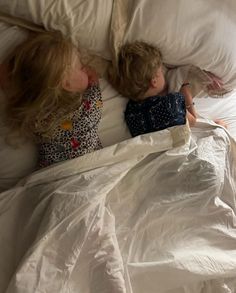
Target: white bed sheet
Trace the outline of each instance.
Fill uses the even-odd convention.
[[[227,124],[229,133],[236,139],[236,90],[233,90],[227,94],[220,96],[210,97],[205,93],[203,91],[198,94],[194,99],[197,111],[199,115],[200,116],[205,118],[209,120],[221,119],[225,121]]]
[[[236,288],[235,280],[236,276],[236,206],[235,202],[236,180],[236,145],[223,129],[202,122],[193,129],[193,137],[184,143],[184,126],[175,128],[175,135],[182,138],[182,146],[173,148],[173,132],[163,131],[134,138],[73,160],[44,169],[23,180],[18,186],[0,195],[0,218],[1,234],[5,236],[0,238],[0,251],[4,252],[0,259],[0,292],[11,293],[53,292],[114,293],[157,293],[222,293],[234,293]]]

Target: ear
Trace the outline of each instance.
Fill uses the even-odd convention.
[[[150,82],[150,86],[153,88],[157,88],[156,87],[158,83],[157,78],[155,77],[153,77]]]
[[[67,91],[70,91],[71,89],[70,81],[68,79],[64,79],[62,82],[62,88]]]

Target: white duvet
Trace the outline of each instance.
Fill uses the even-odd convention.
[[[134,138],[70,161],[65,162],[37,172],[19,183],[15,188],[0,194],[0,224],[1,228],[0,249],[0,292],[13,293],[51,292],[95,293],[117,292],[150,293],[162,292],[187,293],[200,293],[236,292],[236,222],[235,211],[236,177],[235,170],[236,148],[235,143],[222,128],[199,122],[186,142],[186,126],[179,127]],[[175,137],[180,137],[177,145]]]

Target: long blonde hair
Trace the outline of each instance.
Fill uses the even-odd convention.
[[[46,134],[57,118],[52,119],[53,113],[60,116],[69,111],[72,107],[81,103],[81,94],[76,94],[65,91],[62,87],[62,81],[71,64],[75,48],[71,41],[65,39],[58,33],[41,33],[32,38],[28,39],[17,47],[9,60],[11,90],[7,111],[7,124],[13,132],[17,132],[26,137],[34,137],[34,134],[38,132],[42,134]],[[45,128],[45,121],[48,121]]]
[[[136,42],[128,43],[122,45],[119,51],[117,60],[116,64],[112,66],[109,70],[109,79],[112,84],[122,95],[126,97],[134,100],[138,100],[143,96],[150,86],[150,82],[157,70],[162,64],[162,55],[159,49],[153,45],[142,41],[134,41]]]

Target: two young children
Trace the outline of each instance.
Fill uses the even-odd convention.
[[[1,69],[5,69],[5,77],[1,79],[2,85],[8,93],[7,124],[11,131],[20,135],[33,138],[39,146],[39,167],[45,167],[55,163],[74,158],[99,149],[102,147],[97,131],[101,117],[102,99],[97,76],[95,72],[82,64],[79,52],[71,42],[54,33],[43,33],[27,40],[18,47],[12,55],[7,64],[2,65]],[[196,113],[188,81],[182,84],[179,92],[173,93],[168,93],[168,85],[163,72],[162,55],[156,47],[146,43],[137,41],[121,47],[118,59],[118,67],[112,70],[111,81],[114,86],[121,94],[130,99],[125,112],[125,118],[132,136],[164,129],[171,126],[185,124],[187,116],[190,126],[195,125]]]

